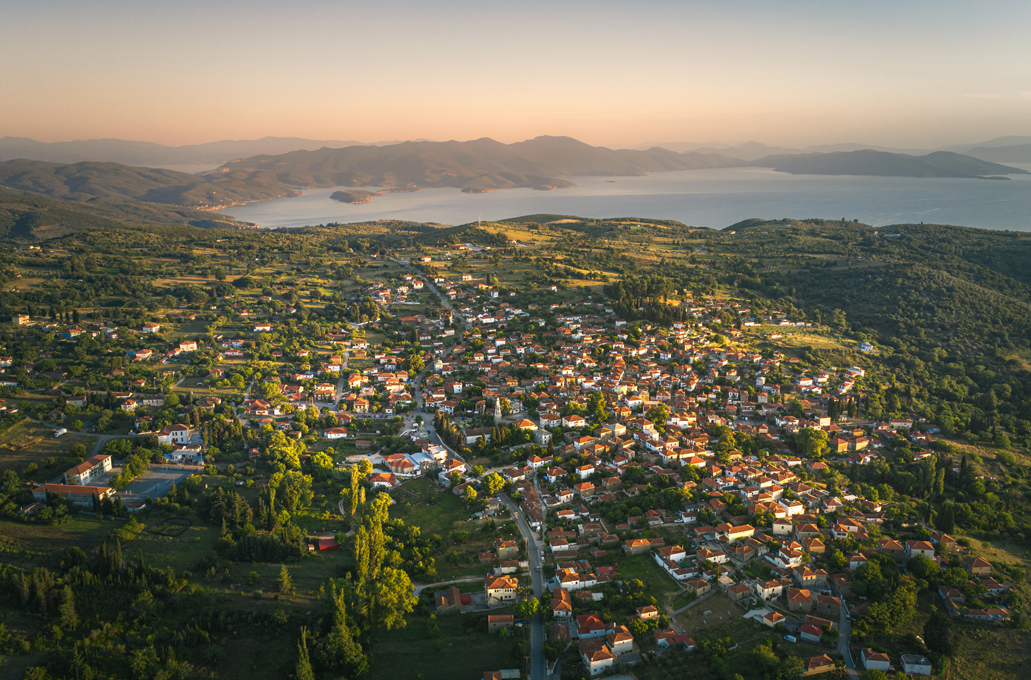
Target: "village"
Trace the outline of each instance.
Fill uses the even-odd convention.
[[[496,540],[493,550],[474,555],[484,574],[472,593],[468,581],[434,591],[432,607],[437,613],[487,611],[487,632],[509,636],[524,626],[533,629],[533,661],[550,677],[578,661],[591,676],[644,667],[672,649],[697,650],[696,634],[733,617],[762,628],[770,638],[814,653],[797,656],[803,675],[867,668],[929,676],[933,670],[922,644],[896,653],[850,644],[852,623],[863,619],[882,573],[938,570],[948,576],[935,604],[954,618],[1001,624],[1010,616],[1002,602],[1011,588],[986,560],[898,506],[893,491],[858,482],[857,471],[886,457],[903,442],[914,465],[934,464],[934,427],[911,418],[871,419],[867,391],[878,377],[857,366],[820,368],[776,350],[757,348],[756,328],[777,339],[777,329],[807,326],[780,313],[729,300],[687,298],[680,303],[691,319],[669,325],[624,321],[601,299],[517,306],[504,299],[516,294],[466,274],[445,277],[421,263],[398,257],[394,281],[365,285],[357,296],[393,310],[393,318],[333,328],[318,345],[277,342],[276,330],[298,311],[293,306],[274,312],[269,295],[244,303],[227,298],[221,308],[236,314],[246,330],[205,341],[146,342],[163,330],[158,322],[141,326],[125,352],[126,368],[148,367],[155,377],[125,383],[129,390],[105,392],[132,428],[118,437],[150,441],[158,452],[144,471],[117,490],[108,485],[122,463],[99,449],[56,479],[34,486],[32,514],[57,497],[87,511],[115,501],[129,512],[141,511],[187,477],[224,471],[208,420],[160,417],[172,388],[196,379],[187,370],[203,352],[208,371],[192,403],[254,433],[276,431],[313,442],[301,462],[310,466],[314,451],[329,451],[336,469],[370,462],[369,488],[394,495],[417,479],[431,479],[438,492],[458,494],[481,519],[509,517],[527,526],[518,539]],[[71,341],[85,333],[115,341],[118,330],[79,323],[72,327],[41,326]],[[99,395],[82,392],[62,396],[67,408],[51,415],[62,422]],[[413,292],[439,301],[418,313],[405,313]],[[249,444],[241,464],[256,463],[269,453]],[[245,388],[239,402],[204,386]],[[12,321],[21,328],[36,325],[26,316]],[[504,678],[509,671],[489,671],[484,678]],[[246,369],[261,360],[260,375]]]

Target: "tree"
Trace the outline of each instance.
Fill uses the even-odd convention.
[[[955,651],[954,637],[951,631],[952,621],[945,611],[933,606],[931,616],[924,625],[923,632],[925,643],[932,652],[950,657]]]
[[[317,452],[312,458],[312,463],[313,467],[325,470],[332,470],[334,466],[334,461],[326,452]]]
[[[406,626],[405,615],[411,613],[418,600],[413,594],[413,586],[407,573],[403,570],[390,567],[384,567],[374,585],[375,599],[380,623],[389,630]]]
[[[65,585],[62,591],[62,599],[59,608],[60,619],[62,627],[69,630],[74,629],[78,626],[79,620],[76,611],[74,601],[74,596],[70,585]]]
[[[519,602],[515,609],[516,618],[527,620],[532,618],[537,614],[539,607],[539,602],[536,597],[530,597]]]
[[[310,660],[306,640],[307,635],[306,630],[302,627],[301,634],[301,639],[298,645],[298,652],[299,656],[295,671],[295,680],[315,680],[315,675]]]
[[[296,470],[290,470],[285,473],[274,473],[268,485],[275,489],[282,499],[286,509],[289,513],[294,513],[300,508],[305,508],[309,506],[313,497],[312,478]]]
[[[483,479],[483,481],[486,486],[487,495],[493,496],[500,492],[505,487],[505,480],[496,472],[492,472]]]
[[[829,436],[826,431],[814,428],[808,427],[799,431],[796,435],[795,441],[800,454],[810,458],[819,458],[824,454],[828,446]]]
[[[948,534],[955,530],[955,504],[951,502],[945,502],[942,506],[934,521],[936,527],[939,531]]]
[[[316,657],[320,664],[327,668],[346,673],[351,677],[363,675],[368,669],[368,659],[361,646],[355,639],[346,613],[344,592],[338,593],[335,585],[331,580],[329,595],[333,610],[333,625],[329,633],[318,641],[315,651]]]
[[[471,484],[466,487],[464,494],[465,501],[468,503],[471,503],[476,500],[477,494],[476,490]]]
[[[280,593],[290,593],[293,589],[291,575],[285,565],[281,565],[280,573],[277,579],[277,585]]]
[[[656,425],[661,427],[665,425],[668,420],[670,414],[670,410],[668,406],[664,404],[659,405],[654,407],[647,412],[646,418]]]

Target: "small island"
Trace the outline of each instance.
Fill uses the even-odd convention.
[[[330,195],[331,199],[350,204],[359,204],[368,203],[374,194],[372,192],[361,190],[342,190],[337,191]]]

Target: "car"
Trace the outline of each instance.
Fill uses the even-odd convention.
[[[790,643],[796,643],[797,641],[798,640],[794,637],[796,636],[788,635],[784,635],[784,640]]]
[[[537,566],[536,569],[537,572],[540,572],[541,570],[540,566]]]

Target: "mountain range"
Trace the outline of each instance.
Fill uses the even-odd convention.
[[[453,187],[469,193],[519,187],[546,190],[573,186],[567,177],[588,176],[628,176],[667,171],[750,166],[766,167],[793,174],[856,175],[965,178],[1021,174],[1025,171],[944,150],[921,156],[870,150],[768,155],[752,161],[696,151],[681,153],[658,147],[645,150],[613,149],[592,146],[568,137],[539,137],[509,145],[487,138],[462,142],[405,142],[380,146],[354,146],[291,151],[283,154],[265,154],[230,161],[209,172],[197,174],[108,162],[86,161],[67,164],[21,159],[0,162],[0,192],[86,202],[101,198],[213,210],[242,203],[288,197],[303,189],[376,187],[389,191],[413,191],[426,187]]]
[[[289,137],[266,137],[255,140],[228,140],[181,146],[168,146],[151,142],[110,139],[79,140],[47,143],[30,139],[7,136],[0,138],[0,160],[27,159],[58,163],[99,162],[112,162],[127,165],[161,168],[170,167],[181,169],[190,166],[218,166],[230,160],[262,154],[280,154],[295,150],[316,149],[324,147],[342,147],[364,144],[357,141],[313,140]]]
[[[867,150],[813,154],[781,155],[770,156],[751,162],[753,166],[773,168],[778,171],[793,174],[888,176],[903,177],[973,178],[1014,174],[1029,174],[1023,170],[982,160],[953,152],[940,151],[922,156]]]

